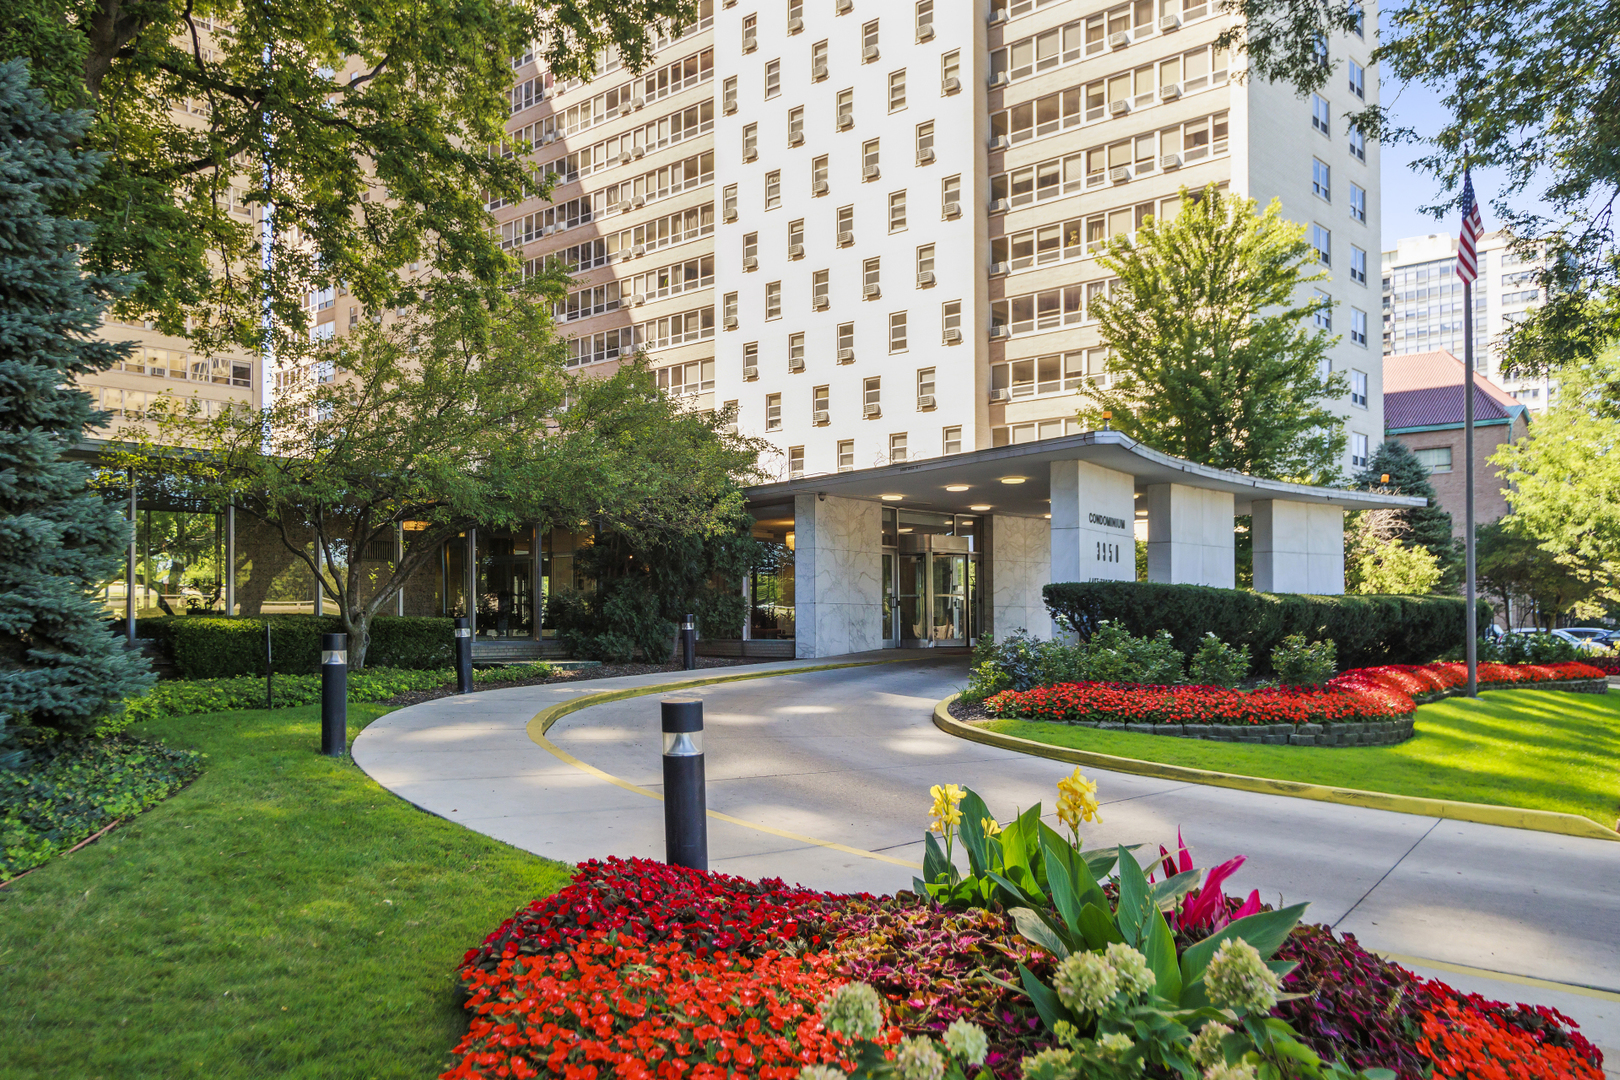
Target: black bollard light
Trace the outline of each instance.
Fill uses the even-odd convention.
[[[696,638],[695,615],[691,614],[685,614],[680,629],[683,669],[693,671],[696,667],[695,646]]]
[[[347,634],[337,633],[322,635],[322,754],[334,757],[343,757],[346,748]]]
[[[664,699],[661,704],[665,820],[666,824],[666,863],[706,871],[708,867],[705,780],[702,740],[703,736],[702,701],[697,699]]]
[[[470,626],[470,618],[458,616],[455,620],[455,632],[457,683],[458,693],[465,694],[473,691],[472,665],[472,632]]]

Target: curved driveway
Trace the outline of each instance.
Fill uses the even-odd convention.
[[[1293,799],[1096,771],[1104,822],[1085,831],[1088,847],[1140,842],[1173,844],[1178,826],[1201,866],[1241,853],[1249,857],[1232,888],[1258,888],[1269,902],[1311,900],[1310,918],[1352,933],[1365,945],[1396,956],[1429,960],[1418,968],[1488,996],[1549,1003],[1575,1016],[1620,1065],[1620,844]],[[1056,782],[1070,767],[949,737],[931,725],[932,705],[965,682],[965,659],[959,655],[794,674],[807,663],[775,665],[788,673],[686,691],[704,699],[709,810],[711,868],[751,876],[778,876],[824,889],[886,892],[909,886],[928,818],[930,784],[952,782],[975,788],[1002,819],[1037,801],[1052,807]],[[662,675],[482,693],[401,709],[372,723],[354,743],[354,757],[379,783],[423,808],[540,855],[571,862],[607,855],[663,856],[660,748],[657,695],[607,702],[564,717],[548,733],[557,753],[531,740],[525,725],[542,708],[577,695],[675,680]],[[1587,988],[1584,992],[1537,984],[1537,979]]]

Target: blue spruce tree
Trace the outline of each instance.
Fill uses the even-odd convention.
[[[0,63],[0,724],[85,736],[151,682],[150,666],[109,631],[91,589],[119,573],[130,529],[117,509],[91,487],[89,467],[65,456],[92,423],[105,417],[93,410],[89,395],[73,386],[75,377],[104,370],[126,353],[129,347],[95,339],[103,311],[126,283],[82,273],[78,253],[91,240],[91,225],[62,215],[63,209],[93,181],[99,161],[77,148],[90,119],[86,112],[53,110],[30,82],[24,61]]]

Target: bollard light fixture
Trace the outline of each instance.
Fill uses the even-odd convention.
[[[695,698],[669,698],[661,701],[662,754],[666,835],[666,860],[668,864],[706,871],[708,866],[702,700]]]

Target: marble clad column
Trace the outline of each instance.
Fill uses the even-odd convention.
[[[1050,582],[1102,580],[1135,580],[1134,518],[1134,476],[1085,462],[1070,460],[1051,463]]]
[[[1334,505],[1293,502],[1282,500],[1257,500],[1252,505],[1254,548],[1254,587],[1259,592],[1341,594],[1344,590],[1343,509]]]
[[[813,658],[882,648],[881,614],[882,509],[879,503],[812,495],[795,496],[795,657]]]
[[[1195,584],[1227,588],[1235,588],[1234,496],[1230,493],[1177,484],[1149,485],[1143,493],[1148,512],[1148,580],[1154,582]]]
[[[987,577],[990,590],[988,606],[991,630],[998,641],[1021,629],[1041,638],[1050,638],[1052,624],[1042,593],[1042,587],[1050,581],[1051,547],[1047,522],[1042,519],[997,514],[989,516],[988,574],[981,578],[981,590]]]

